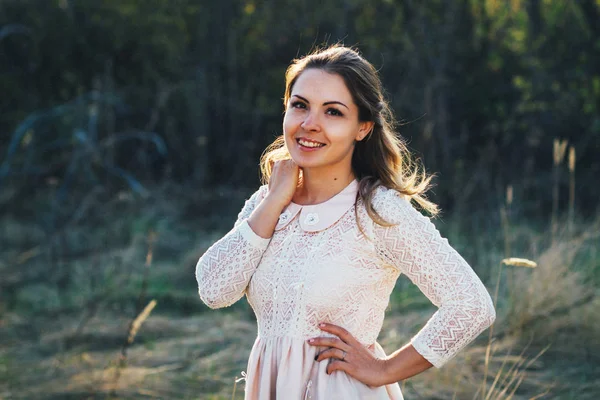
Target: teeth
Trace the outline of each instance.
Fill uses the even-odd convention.
[[[312,142],[302,140],[301,138],[298,142],[303,146],[308,147],[314,148],[316,147],[320,147],[324,146],[324,144]]]

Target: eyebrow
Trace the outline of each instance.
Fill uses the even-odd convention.
[[[324,102],[323,105],[338,104],[343,106],[348,109],[350,108],[343,103],[339,101],[327,101],[329,102]],[[299,95],[298,95],[294,94],[296,95],[292,95],[292,97],[296,97],[302,100],[307,103],[310,103],[307,99]]]

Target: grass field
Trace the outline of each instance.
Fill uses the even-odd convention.
[[[190,196],[185,190],[171,187],[148,199],[137,199],[124,195],[80,205],[79,214],[66,219],[58,229],[49,230],[40,220],[16,213],[2,217],[0,268],[2,278],[0,304],[0,399],[243,399],[242,374],[257,331],[252,312],[244,299],[227,310],[209,311],[198,299],[193,271],[198,256],[231,225],[235,214],[247,193],[222,188],[209,195]],[[598,253],[598,221],[577,222],[570,232],[560,230],[552,239],[542,223],[513,219],[508,226],[482,222],[485,218],[448,215],[436,225],[477,271],[494,297],[498,282],[497,319],[490,338],[488,330],[443,369],[433,369],[402,383],[406,399],[600,399],[600,257]],[[388,353],[406,343],[435,311],[424,296],[404,278],[400,279],[392,296],[379,342]],[[506,256],[523,257],[537,262],[536,269],[500,264]],[[152,299],[157,305],[134,323],[135,318]]]

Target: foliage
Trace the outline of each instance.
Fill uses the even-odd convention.
[[[0,152],[4,166],[8,161],[55,167],[4,171],[3,188],[27,178],[27,186],[42,184],[50,178],[68,182],[70,163],[65,161],[65,151],[52,152],[53,139],[76,141],[93,134],[83,126],[90,113],[85,106],[68,118],[80,121],[75,134],[65,116],[23,135],[22,127],[41,113],[47,114],[89,92],[118,99],[122,105],[97,115],[96,140],[133,131],[157,133],[168,151],[159,153],[151,143],[133,139],[111,152],[113,167],[120,170],[99,180],[103,184],[124,179],[129,186],[164,178],[192,182],[195,187],[208,188],[219,182],[248,186],[257,184],[257,159],[264,148],[280,130],[284,70],[291,59],[323,41],[356,44],[380,70],[389,96],[400,120],[408,122],[400,128],[429,170],[441,173],[434,198],[446,209],[480,207],[495,210],[506,185],[514,184],[524,212],[540,216],[550,207],[551,147],[555,137],[567,139],[578,150],[577,189],[580,212],[593,213],[599,188],[589,185],[600,172],[597,151],[600,141],[600,34],[597,22],[600,18],[598,1],[539,0],[502,2],[481,0],[433,1],[425,2],[381,0],[370,2],[351,0],[326,0],[319,4],[242,0],[223,2],[188,0],[169,2],[38,0],[0,2],[0,55],[5,61],[0,68],[0,110]],[[33,146],[46,152],[30,153]],[[77,153],[77,145],[67,151]]]

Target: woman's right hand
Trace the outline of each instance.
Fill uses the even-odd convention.
[[[249,227],[259,236],[263,238],[271,238],[279,219],[281,213],[291,201],[297,189],[300,177],[300,168],[291,160],[283,160],[275,162],[272,166],[272,172],[269,181],[268,188],[269,190],[266,196],[252,213],[248,220]]]
[[[298,187],[300,172],[299,167],[292,159],[275,161],[272,167],[272,171],[268,186],[269,188],[269,192],[268,196],[279,203],[284,207],[290,203]]]

